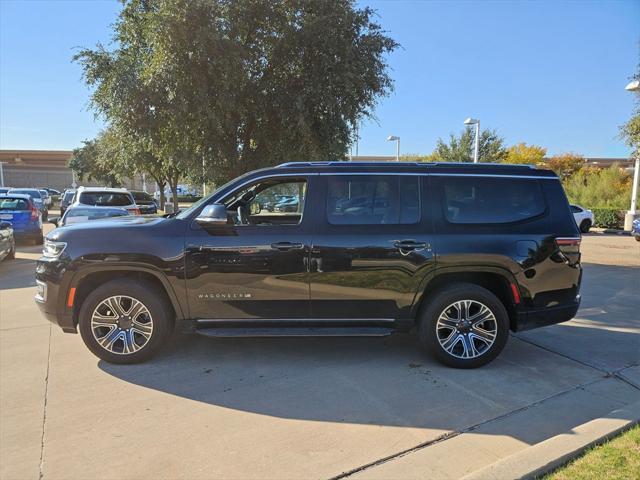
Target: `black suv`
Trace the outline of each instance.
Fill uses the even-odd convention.
[[[213,337],[280,336],[385,336],[397,331],[416,331],[421,343],[442,362],[455,367],[477,367],[494,359],[504,347],[509,333],[570,320],[576,313],[580,302],[580,235],[558,177],[553,172],[524,166],[481,164],[295,162],[247,173],[180,213],[162,218],[125,217],[58,228],[47,234],[43,257],[37,261],[37,302],[46,317],[69,333],[78,330],[89,349],[100,358],[117,364],[145,361],[160,348],[175,327]],[[286,196],[297,208],[268,210],[262,206]]]

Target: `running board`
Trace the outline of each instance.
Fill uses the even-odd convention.
[[[196,329],[195,333],[210,337],[341,337],[362,336],[375,337],[388,336],[395,332],[395,329],[387,327],[368,327],[362,326],[340,327],[301,327],[212,327]]]

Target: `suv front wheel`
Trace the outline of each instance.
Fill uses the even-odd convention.
[[[420,315],[418,328],[420,341],[438,360],[447,365],[458,368],[475,368],[486,364],[494,359],[503,349],[508,338],[509,326],[508,314],[502,302],[491,292],[475,284],[454,284],[436,291],[431,298],[427,298],[428,303]]]
[[[171,332],[173,322],[168,313],[172,310],[160,296],[148,285],[123,278],[109,281],[90,293],[82,304],[79,314],[79,328],[83,341],[96,356],[110,363],[129,364],[142,362],[153,356],[163,344]]]

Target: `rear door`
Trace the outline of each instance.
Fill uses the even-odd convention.
[[[389,319],[408,318],[419,286],[434,267],[432,240],[433,233],[425,202],[428,180],[424,175],[370,174],[349,175],[330,174],[321,176],[323,196],[319,204],[318,227],[311,252],[309,276],[312,314],[313,318]]]

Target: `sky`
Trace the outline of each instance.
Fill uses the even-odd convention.
[[[358,146],[359,155],[395,155],[395,143],[385,141],[388,135],[400,136],[402,154],[430,154],[439,139],[460,131],[466,117],[480,118],[482,128],[496,129],[508,145],[523,142],[547,147],[549,155],[573,151],[589,157],[624,157],[630,152],[618,138],[618,127],[631,116],[634,97],[623,89],[640,64],[640,0],[570,1],[473,1],[356,0],[359,7],[369,6],[377,11],[376,21],[402,46],[388,57],[389,72],[395,83],[395,90],[376,105],[375,118],[362,121]],[[112,25],[121,7],[116,0],[78,0],[72,1],[0,0],[0,149],[73,149],[100,131],[102,124],[88,108],[89,91],[83,83],[79,66],[70,60],[78,48],[110,43]]]

